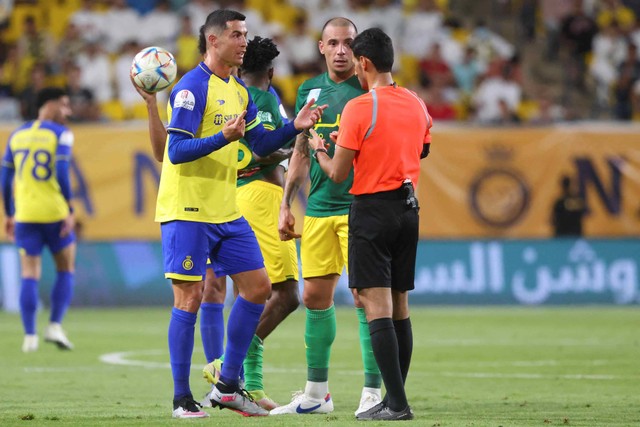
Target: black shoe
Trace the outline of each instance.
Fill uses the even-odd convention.
[[[190,395],[173,401],[173,409],[174,409],[172,414],[173,418],[204,418],[210,415],[200,409],[201,405],[193,399],[194,398]]]
[[[358,419],[369,419],[369,418],[371,414],[380,410],[384,407],[385,407],[387,402],[386,403],[384,400],[365,411],[357,414],[356,417]]]
[[[394,421],[411,420],[415,417],[409,406],[402,410],[397,412],[392,410],[387,406],[377,405],[370,410],[364,413],[357,416],[357,420],[368,421]]]

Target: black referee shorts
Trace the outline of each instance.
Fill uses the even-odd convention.
[[[398,291],[406,291],[414,289],[416,255],[419,232],[419,219],[418,210],[407,206],[403,192],[399,190],[356,196],[351,206],[349,216],[349,238],[348,242],[349,270],[349,287],[359,289],[377,287],[388,287]]]

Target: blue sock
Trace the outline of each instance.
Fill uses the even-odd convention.
[[[50,322],[61,323],[64,316],[67,310],[70,305],[73,293],[74,273],[70,272],[59,271],[57,274],[55,283],[51,293],[51,309]]]
[[[227,325],[227,343],[220,380],[227,385],[233,385],[237,384],[243,363],[257,327],[261,315],[264,309],[264,304],[257,304],[249,302],[238,296],[230,312]]]
[[[38,303],[38,280],[31,278],[22,278],[21,282],[20,301],[20,310],[25,334],[32,335],[36,333],[36,318]]]
[[[174,307],[172,312],[168,330],[168,339],[171,367],[174,384],[174,400],[190,395],[189,377],[191,366],[191,361],[194,344],[194,336],[197,314],[180,310]]]
[[[201,312],[200,319],[200,331],[206,359],[208,363],[221,357],[224,351],[224,319],[223,312],[224,304],[210,303],[202,303],[200,308]]]

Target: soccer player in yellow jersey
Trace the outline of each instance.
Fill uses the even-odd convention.
[[[73,346],[60,326],[72,298],[76,246],[74,231],[74,217],[70,202],[72,196],[69,178],[69,166],[74,138],[72,133],[64,124],[71,113],[69,98],[63,89],[50,87],[41,90],[37,96],[38,118],[22,125],[11,134],[3,160],[0,176],[5,215],[4,229],[8,237],[15,240],[20,252],[22,282],[20,296],[20,308],[25,334],[22,350],[28,352],[37,350],[36,318],[38,301],[38,284],[41,274],[41,255],[44,245],[53,253],[57,271],[56,280],[51,293],[51,306],[50,323],[44,334],[45,341],[54,343],[61,349],[71,350]]]
[[[241,390],[238,383],[241,367],[271,289],[271,285],[255,235],[239,211],[236,201],[236,188],[239,140],[243,136],[257,155],[266,156],[281,147],[303,130],[312,127],[320,118],[323,108],[310,109],[316,100],[307,103],[291,123],[270,132],[264,129],[257,114],[257,108],[243,82],[231,74],[232,68],[241,66],[247,43],[247,29],[244,15],[230,10],[216,10],[209,15],[200,30],[199,45],[205,59],[177,83],[170,94],[168,137],[163,164],[155,220],[161,223],[165,276],[172,280],[174,300],[168,335],[170,361],[174,383],[174,417],[181,418],[207,417],[207,413],[200,410],[193,399],[189,382],[195,323],[202,296],[207,257],[211,260],[216,276],[230,276],[238,288],[239,294],[229,314],[224,362],[219,380],[211,394],[211,400],[217,405],[250,416],[269,414]]]
[[[284,242],[279,239],[277,225],[284,181],[284,168],[279,163],[290,156],[291,148],[280,149],[266,157],[259,157],[253,154],[247,142],[241,139],[238,156],[238,193],[237,198],[240,211],[256,234],[261,251],[265,259],[265,266],[272,284],[272,291],[262,315],[244,363],[245,388],[260,406],[268,410],[278,406],[264,392],[262,378],[262,363],[263,341],[299,304],[298,285],[298,269],[296,248],[293,240]],[[269,91],[273,72],[273,60],[280,53],[272,40],[256,36],[248,43],[241,70],[241,76],[258,108],[258,114],[265,128],[273,130],[284,125],[279,100]],[[222,353],[223,326],[222,312],[226,291],[226,283],[223,277],[216,278],[211,267],[206,273],[200,323],[203,345],[208,363],[204,371],[209,382],[215,383],[221,364],[219,358]],[[151,145],[154,157],[159,161],[163,160],[167,133],[158,113],[156,96],[141,89],[133,84],[147,104]],[[207,311],[219,310],[219,319]],[[209,394],[201,404],[207,407]]]

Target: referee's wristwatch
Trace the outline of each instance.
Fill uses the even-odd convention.
[[[320,147],[322,148],[317,148],[312,155],[316,161],[318,161],[317,154],[320,152],[322,152],[328,155],[328,153],[327,149]]]

